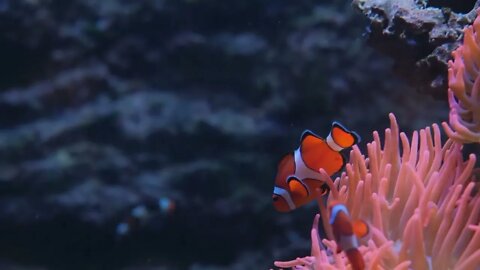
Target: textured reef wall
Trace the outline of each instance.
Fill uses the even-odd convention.
[[[480,2],[474,0],[466,1],[429,1],[423,0],[419,1],[361,0],[353,0],[353,6],[364,14],[370,22],[368,29],[368,41],[372,46],[393,58],[395,62],[394,66],[397,73],[422,92],[427,93],[439,99],[444,99],[447,86],[446,74],[448,61],[451,57],[451,52],[458,47],[462,37],[462,31],[465,26],[472,24],[475,17],[475,11]]]
[[[406,132],[447,118],[447,105],[419,95],[390,73],[392,63],[369,48],[362,37],[367,21],[353,10],[349,1],[289,1],[157,0],[153,1],[91,0],[6,0],[0,2],[0,268],[27,266],[37,269],[136,269],[151,267],[177,269],[268,268],[272,259],[307,252],[305,232],[309,226],[311,209],[306,209],[291,216],[276,215],[271,206],[270,196],[277,160],[296,146],[299,135],[305,127],[325,135],[332,120],[338,120],[359,132],[367,141],[371,130],[386,126],[386,113],[393,111]],[[115,227],[135,208],[166,197],[176,201],[176,210],[169,216],[154,214],[132,233],[119,239]]]

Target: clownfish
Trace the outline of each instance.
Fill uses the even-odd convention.
[[[285,156],[279,163],[272,197],[274,206],[277,211],[286,212],[293,210],[315,199],[316,195],[314,191],[318,188],[322,189],[323,195],[327,193],[329,189],[327,184],[322,179],[319,171],[322,167],[330,176],[341,170],[345,164],[345,159],[340,152],[344,149],[348,148],[360,141],[360,136],[356,133],[348,130],[338,122],[333,122],[330,134],[324,139],[318,136],[309,130],[306,130],[302,133],[300,146],[292,153]]]
[[[337,252],[344,250],[352,266],[352,270],[361,270],[365,269],[365,264],[362,256],[358,248],[358,238],[362,239],[367,237],[369,234],[369,229],[368,224],[361,220],[352,221],[349,213],[345,205],[338,202],[331,202],[329,208],[330,215],[329,224],[331,225],[334,236],[338,246]]]

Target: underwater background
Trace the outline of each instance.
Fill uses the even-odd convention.
[[[388,112],[395,112],[401,129],[407,132],[449,119],[446,96],[420,89],[412,81],[414,63],[434,50],[423,37],[406,41],[411,47],[393,46],[395,40],[375,37],[370,20],[349,1],[286,1],[158,0],[142,1],[105,0],[0,0],[0,269],[270,269],[275,259],[292,258],[310,252],[309,231],[316,208],[312,205],[288,214],[278,213],[273,209],[271,197],[277,164],[284,155],[297,147],[302,130],[310,129],[323,136],[328,134],[332,121],[339,121],[359,134],[364,142],[372,140],[372,131],[388,127]],[[394,54],[413,50],[410,62],[398,64],[398,60],[379,51]],[[466,13],[473,9],[475,1],[464,1],[467,8],[454,6],[455,12]],[[450,1],[432,1],[439,8]]]

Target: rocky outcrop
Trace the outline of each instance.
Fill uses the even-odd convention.
[[[460,45],[463,29],[472,23],[476,15],[475,9],[480,5],[477,1],[422,1],[404,0],[400,1],[378,0],[354,0],[352,5],[366,16],[370,24],[368,28],[368,41],[373,47],[394,59],[394,68],[396,73],[400,75],[421,92],[429,94],[436,98],[446,100],[448,60],[452,59],[451,52]]]

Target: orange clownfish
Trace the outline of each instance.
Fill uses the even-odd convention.
[[[277,173],[272,197],[274,206],[277,211],[286,212],[293,210],[315,199],[316,195],[314,191],[318,188],[322,189],[325,194],[329,189],[322,179],[319,171],[322,167],[330,176],[336,173],[344,167],[345,160],[340,151],[353,145],[360,141],[360,137],[354,132],[348,130],[338,122],[333,122],[330,134],[324,139],[320,137],[308,130],[304,131],[301,137],[301,143],[299,148],[292,153],[287,155],[280,161]]]
[[[337,252],[344,250],[352,266],[352,270],[361,270],[365,269],[365,264],[362,256],[358,248],[358,238],[366,238],[369,234],[369,229],[368,224],[361,220],[352,221],[349,213],[345,205],[338,202],[332,202],[329,207],[330,215],[329,224],[331,225],[334,236],[339,248]]]

